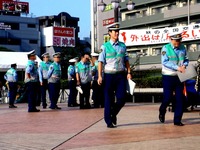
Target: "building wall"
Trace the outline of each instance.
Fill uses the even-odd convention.
[[[92,23],[92,30],[91,34],[92,44],[92,51],[99,52],[100,50],[101,45],[104,43],[104,36],[109,34],[105,24],[103,26],[103,21],[108,19],[116,17],[115,16],[114,9],[106,10],[108,11],[101,12],[98,7],[99,0],[91,0],[91,6],[92,12],[91,19],[93,20]],[[111,0],[104,0],[104,4],[105,2],[107,5],[111,4]],[[106,7],[109,8],[109,6]]]
[[[40,37],[39,26],[39,22],[37,18],[32,18],[16,16],[0,15],[0,16],[1,23],[11,24],[11,30],[8,29],[0,30],[0,35],[1,41],[4,40],[6,41],[0,43],[1,48],[2,47],[5,47],[12,50],[17,51],[26,52],[35,49],[37,54],[40,55]]]
[[[163,28],[168,27],[183,26],[188,24],[188,12],[189,10],[189,18],[190,24],[200,23],[200,10],[199,12],[200,4],[200,0],[190,0],[190,6],[188,10],[188,6],[187,0],[176,0],[172,1],[154,0],[133,0],[136,4],[134,10],[130,11],[127,10],[125,5],[128,1],[129,0],[124,0],[121,4],[121,17],[122,15],[121,28],[124,29],[150,29]],[[155,45],[145,45],[130,47],[127,48],[129,52],[130,56],[136,56],[138,51],[147,54],[147,56],[151,56],[160,55],[160,52],[163,45],[153,44]],[[187,48],[189,52],[199,51],[200,53],[200,41],[196,40],[197,41],[184,42],[184,43]]]

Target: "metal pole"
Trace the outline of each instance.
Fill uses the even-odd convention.
[[[119,18],[118,14],[119,12],[119,8],[115,8],[114,10],[114,14],[115,22],[119,22],[118,16]]]
[[[188,2],[188,26],[190,23],[190,0],[188,0],[187,4]]]

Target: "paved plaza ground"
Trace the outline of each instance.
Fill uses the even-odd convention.
[[[99,109],[79,110],[79,108],[68,108],[66,103],[58,103],[62,110],[53,110],[40,108],[42,112],[36,113],[27,113],[27,104],[15,104],[19,107],[16,109],[9,109],[7,104],[0,104],[0,150],[51,150],[49,149],[61,150],[69,149],[76,150],[164,150],[198,150],[200,147],[200,107],[191,112],[184,113],[183,121],[186,125],[182,127],[173,126],[173,113],[169,111],[166,115],[166,124],[161,124],[158,119],[158,112],[159,104],[153,104],[127,103],[118,116],[118,127],[113,129],[107,128],[103,119],[103,109]]]

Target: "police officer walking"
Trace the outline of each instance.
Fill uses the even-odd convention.
[[[42,56],[43,60],[44,61],[40,62],[39,67],[39,79],[41,88],[42,104],[42,105],[45,110],[47,106],[46,97],[46,92],[48,89],[48,71],[51,64],[51,62],[49,60],[49,53],[44,53]]]
[[[11,68],[8,70],[4,76],[4,79],[8,82],[9,92],[9,108],[16,108],[18,107],[14,105],[15,99],[16,99],[17,91],[17,84],[18,78],[16,70],[17,65],[15,64],[11,64]]]
[[[186,48],[181,44],[182,36],[182,32],[176,32],[178,33],[173,33],[169,34],[171,41],[170,43],[163,46],[161,60],[162,58],[162,74],[163,82],[164,98],[160,107],[159,112],[159,119],[161,123],[165,123],[165,117],[166,109],[169,104],[171,99],[172,99],[173,93],[175,90],[175,99],[176,97],[174,116],[174,125],[178,126],[182,126],[184,125],[181,121],[183,113],[183,105],[184,97],[183,95],[184,83],[181,83],[177,75],[177,71],[180,72],[184,73],[185,69],[188,65],[189,61],[187,55]]]
[[[104,97],[103,86],[98,85],[97,81],[98,79],[98,58],[99,54],[95,53],[91,53],[93,64],[94,62],[94,67],[95,67],[94,71],[94,75],[92,85],[93,94],[92,92],[92,98],[94,102],[94,108],[103,108],[104,106]]]
[[[38,112],[41,110],[37,109],[36,108],[36,104],[37,88],[36,90],[38,79],[38,73],[37,68],[35,64],[36,57],[35,52],[35,50],[31,51],[28,55],[28,60],[29,58],[27,65],[26,64],[25,77],[25,82],[27,87],[28,103],[28,112]]]
[[[75,64],[77,60],[74,58],[72,59],[70,59],[69,62],[70,64],[68,68],[68,80],[70,93],[69,94],[68,103],[68,107],[73,107],[78,106],[77,102],[76,101],[77,93],[76,86],[77,82],[76,79]]]
[[[90,101],[89,103],[90,94],[90,90],[92,78],[92,67],[94,66],[93,62],[92,62],[89,54],[87,53],[83,53],[81,56],[81,61],[76,64],[76,74],[77,84],[79,87],[80,85],[83,92],[82,95],[80,92],[80,109],[87,109],[91,108]]]
[[[54,53],[53,56],[54,61],[50,66],[48,72],[49,91],[49,93],[51,104],[49,108],[54,109],[61,109],[61,108],[57,106],[58,98],[59,98],[60,88],[61,71],[60,60],[61,55],[60,52],[56,52],[58,53]]]
[[[98,84],[101,85],[102,83],[102,75],[103,63],[104,65],[104,77],[105,87],[104,91],[105,95],[105,101],[104,118],[108,128],[112,128],[116,127],[117,123],[117,115],[125,103],[126,91],[126,80],[131,78],[130,68],[129,61],[126,50],[126,45],[122,42],[118,41],[119,31],[119,23],[115,23],[109,26],[108,27],[108,32],[110,36],[110,41],[109,41],[102,45],[101,50],[102,48],[102,52],[100,53],[98,61],[99,61],[98,72]],[[116,102],[114,102],[114,92],[116,95]],[[127,74],[126,72],[127,69]]]

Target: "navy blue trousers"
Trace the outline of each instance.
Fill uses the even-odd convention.
[[[59,99],[60,87],[60,83],[49,83],[49,95],[51,103],[50,108],[56,109],[55,108],[57,107],[58,97]]]
[[[125,105],[126,89],[126,75],[124,74],[105,74],[104,78],[105,84],[104,88],[105,98],[105,104],[104,115],[104,119],[107,125],[113,124],[112,123],[112,116],[116,116],[124,105]],[[116,102],[115,99],[114,92],[116,96]]]
[[[103,108],[104,106],[104,96],[103,85],[104,87],[103,83],[102,86],[98,85],[97,81],[95,80],[94,79],[92,86],[93,91],[92,96],[92,98],[94,102],[94,107],[97,108],[101,108],[99,107]]]
[[[90,97],[90,84],[91,86],[90,81],[89,83],[83,84],[81,84],[81,88],[83,92],[83,94],[80,94],[80,108],[89,107],[90,107],[89,99]]]
[[[28,110],[31,111],[36,109],[36,105],[37,91],[38,83],[36,82],[27,82],[29,83],[25,83],[27,84],[27,88],[28,102]]]
[[[69,83],[69,89],[70,91],[68,101],[68,105],[75,104],[76,104],[76,99],[78,91],[76,89],[76,80],[70,80]]]
[[[42,106],[45,107],[47,106],[46,97],[46,92],[48,89],[48,80],[47,79],[43,79],[43,85],[41,87],[41,94],[42,102]]]
[[[17,83],[15,82],[9,82],[9,105],[14,105],[15,99],[16,99],[17,91]]]
[[[166,109],[171,101],[172,101],[173,93],[174,91],[175,93],[176,102],[175,100],[174,120],[174,123],[180,123],[183,115],[183,111],[184,97],[183,92],[184,84],[180,82],[179,78],[176,76],[169,76],[163,75],[162,80],[163,78],[163,83],[164,97],[161,105],[159,110],[162,115],[165,115],[166,111]]]

